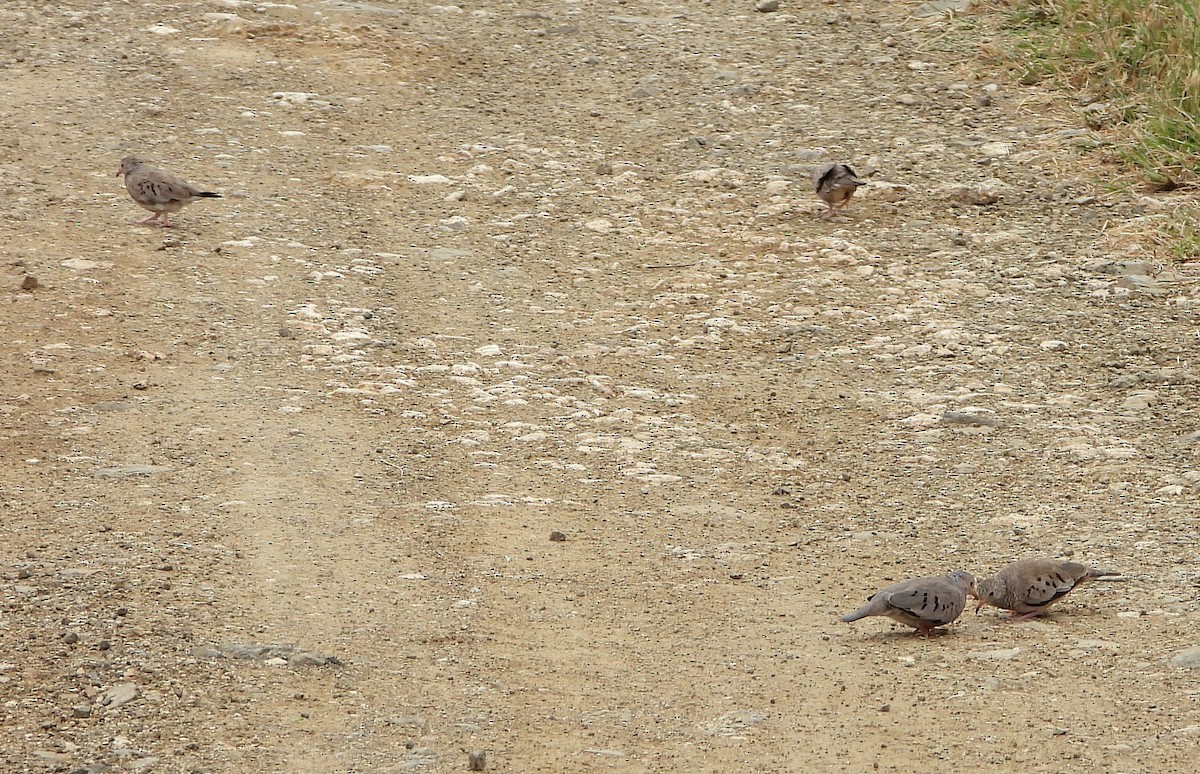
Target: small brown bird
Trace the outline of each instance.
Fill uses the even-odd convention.
[[[1017,561],[1006,566],[993,576],[979,581],[974,595],[978,601],[976,612],[988,604],[1014,612],[1010,620],[1026,620],[1042,614],[1052,605],[1080,585],[1095,578],[1120,575],[1118,572],[1100,569],[1073,562],[1053,559],[1034,558]]]
[[[975,585],[973,575],[964,571],[956,571],[945,576],[905,580],[884,588],[868,598],[868,604],[841,618],[842,622],[852,622],[868,616],[887,616],[903,624],[914,627],[918,635],[925,637],[937,627],[950,624],[960,616],[966,605],[967,595],[974,595]]]
[[[823,213],[823,217],[832,217],[836,208],[842,208],[848,205],[858,187],[867,184],[866,181],[861,180],[850,166],[843,163],[832,162],[817,166],[813,172],[813,183],[816,195],[828,205],[828,209]]]
[[[124,176],[126,189],[136,204],[153,213],[148,217],[135,223],[148,224],[161,217],[161,227],[171,227],[168,214],[177,212],[198,198],[222,198],[220,194],[201,190],[171,173],[146,166],[142,160],[132,156],[122,159],[117,176]]]

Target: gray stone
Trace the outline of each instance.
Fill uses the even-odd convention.
[[[779,0],[758,0],[755,5],[756,12],[768,13],[777,11],[780,6]]]
[[[1170,292],[1164,285],[1154,278],[1147,276],[1130,274],[1117,279],[1116,286],[1148,295],[1158,296],[1166,294]]]
[[[1200,645],[1196,645],[1177,652],[1169,658],[1169,662],[1171,666],[1183,668],[1200,669]]]
[[[172,466],[154,465],[126,465],[104,468],[99,468],[93,471],[94,476],[104,478],[121,478],[169,472],[174,470]]]
[[[1002,661],[1014,659],[1022,650],[1018,646],[1010,649],[1003,649],[984,651],[970,652],[966,655],[971,659],[983,661]]]
[[[118,683],[107,690],[100,696],[100,703],[111,709],[115,709],[132,700],[138,695],[138,690],[136,685],[132,683]]]
[[[971,0],[932,0],[923,4],[913,11],[913,18],[925,18],[945,15],[948,13],[958,12],[967,10],[971,4]]]
[[[292,654],[288,658],[288,665],[294,668],[310,666],[324,666],[332,660],[318,653],[312,652],[297,652]]]
[[[1001,424],[999,419],[989,414],[965,411],[946,411],[940,420],[945,424],[952,424],[997,427]]]
[[[1135,261],[1120,260],[1116,261],[1106,261],[1088,266],[1087,268],[1096,273],[1120,276],[1133,275],[1148,276],[1152,270],[1152,264],[1147,261]]]

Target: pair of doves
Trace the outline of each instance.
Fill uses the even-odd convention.
[[[1064,560],[1036,558],[1014,562],[990,577],[977,582],[969,572],[957,571],[945,576],[905,580],[882,589],[868,599],[868,604],[841,618],[845,623],[871,616],[886,616],[915,629],[923,637],[937,627],[950,624],[962,614],[970,595],[978,600],[976,611],[987,604],[1013,611],[1013,620],[1024,620],[1041,614],[1075,588],[1092,579],[1121,574]]]

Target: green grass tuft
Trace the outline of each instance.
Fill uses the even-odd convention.
[[[1010,29],[1018,40],[1016,51],[1022,81],[1030,84],[1053,76],[1095,99],[1109,102],[1110,109],[1088,113],[1089,125],[1112,126],[1126,131],[1129,141],[1120,143],[1119,156],[1141,169],[1151,182],[1164,189],[1196,184],[1200,175],[1200,23],[1196,0],[1010,0]]]
[[[1006,52],[1019,80],[1027,86],[1049,80],[1079,92],[1084,121],[1094,129],[1107,129],[1103,152],[1127,164],[1160,191],[1200,187],[1200,0],[991,0],[1009,11],[1006,24],[1010,37]],[[1146,234],[1158,255],[1178,261],[1200,260],[1200,208],[1187,204],[1145,219]]]

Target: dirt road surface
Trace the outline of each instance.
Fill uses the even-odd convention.
[[[0,5],[0,331],[0,769],[6,772],[458,772],[482,749],[493,772],[1193,772],[1200,757],[1200,671],[1168,660],[1199,642],[1197,266],[1155,266],[1120,237],[1162,201],[1110,186],[1085,149],[1095,141],[1060,95],[1020,85],[976,55],[997,34],[988,16],[928,14],[918,3],[785,0],[771,13],[744,2],[320,2],[10,2]],[[1125,573],[1076,591],[1043,620],[1014,626],[990,609],[924,641],[886,619],[837,622],[874,590],[898,579],[965,569],[981,576],[1029,555],[1068,557]],[[113,174],[134,153],[225,196],[185,208],[173,229],[129,225],[143,216]],[[841,216],[823,219],[807,175],[824,160],[850,161],[870,182]]]

